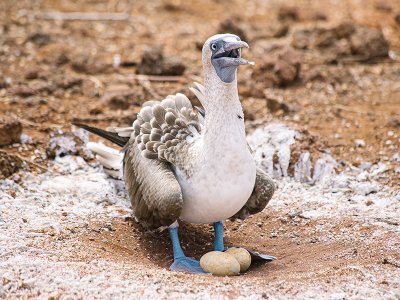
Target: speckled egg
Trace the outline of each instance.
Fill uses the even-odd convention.
[[[200,260],[200,265],[205,272],[210,273],[217,276],[229,276],[238,275],[240,272],[240,265],[238,261],[231,255],[227,253],[218,251],[211,251],[202,256]]]
[[[225,253],[227,253],[231,255],[237,260],[240,265],[240,272],[244,272],[247,271],[251,264],[251,256],[249,252],[246,249],[237,247],[233,247],[226,250]]]

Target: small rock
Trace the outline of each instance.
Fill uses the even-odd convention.
[[[228,249],[224,252],[231,255],[239,262],[240,266],[240,272],[242,272],[242,273],[247,271],[251,264],[251,256],[249,252],[246,249],[237,247],[233,247]]]
[[[167,76],[178,76],[183,74],[186,69],[186,67],[180,59],[176,57],[171,57],[169,58],[165,58],[162,67],[162,75]]]
[[[186,68],[186,67],[180,59],[176,57],[172,57],[164,58],[163,52],[161,48],[157,47],[153,47],[144,51],[140,63],[138,64],[137,71],[138,74],[153,75],[163,75],[178,76],[183,74]]]
[[[77,57],[71,62],[71,66],[73,70],[79,73],[83,73],[91,75],[95,74],[106,73],[111,69],[112,65],[106,63],[102,61],[97,57],[93,57],[85,54],[77,55]]]
[[[315,164],[313,172],[313,176],[312,178],[314,182],[324,182],[324,180],[328,179],[335,175],[336,175],[336,173],[335,169],[337,165],[336,161],[331,155],[327,153],[323,153],[320,158],[319,157],[315,163]]]
[[[387,164],[380,162],[378,162],[378,164],[372,167],[370,172],[371,176],[375,176],[379,174],[383,173],[389,170],[389,168]]]
[[[368,170],[372,167],[372,163],[368,162],[362,162],[358,167],[359,169],[364,170]]]
[[[61,66],[66,64],[70,62],[70,60],[69,56],[74,57],[75,55],[69,53],[72,52],[71,48],[64,43],[54,43],[56,44],[51,44],[41,47],[39,51],[38,52],[38,60],[50,65]]]
[[[337,38],[338,39],[346,39],[350,38],[353,33],[355,32],[356,28],[356,27],[354,24],[347,22],[343,23],[342,23],[332,29],[335,31],[335,34]]]
[[[25,74],[25,79],[30,80],[37,79],[39,76],[39,69],[35,68],[30,68],[32,69],[28,69]]]
[[[310,183],[312,182],[311,175],[311,157],[309,151],[304,151],[306,152],[301,153],[298,160],[295,165],[294,168],[294,178],[298,181],[306,183]]]
[[[118,90],[106,92],[100,99],[100,101],[108,106],[112,109],[123,109],[121,110],[127,109],[132,105],[137,104],[141,101],[143,97],[139,95],[133,90],[129,89],[124,89],[126,90]]]
[[[353,142],[355,142],[356,147],[365,147],[366,145],[365,141],[362,139],[357,139]]]
[[[299,49],[307,49],[310,47],[311,43],[311,35],[312,31],[310,30],[300,30],[293,33],[292,38],[291,44],[294,48]]]
[[[333,188],[340,189],[344,189],[348,187],[351,182],[351,178],[349,176],[342,174],[338,174],[340,175],[334,176],[332,177],[331,181],[331,185]]]
[[[369,173],[366,171],[364,171],[360,173],[356,176],[356,180],[360,182],[362,181],[366,181],[369,177]]]
[[[400,25],[400,14],[397,14],[394,19],[395,19],[395,22]]]
[[[184,8],[181,1],[171,0],[166,0],[168,1],[163,1],[163,3],[162,8],[167,11],[172,12],[176,12],[185,10],[184,9]]]
[[[0,115],[0,146],[3,146],[19,142],[22,131],[22,124],[16,119],[4,115]]]
[[[76,132],[72,133],[59,131],[52,133],[49,141],[47,146],[46,153],[49,158],[54,159],[58,157],[63,157],[67,155],[78,155],[85,159],[89,159],[92,158],[92,153],[83,145],[88,141],[87,133],[82,130],[77,130]]]
[[[288,105],[281,100],[276,98],[270,97],[272,96],[267,96],[266,100],[267,102],[267,107],[271,113],[276,112],[280,110],[282,110],[286,115],[290,110],[290,109]]]
[[[322,49],[325,51],[321,55],[326,56],[326,61],[330,63],[337,62],[338,58],[354,55],[361,56],[362,60],[367,60],[378,57],[388,57],[389,48],[388,43],[381,30],[365,26],[361,26],[346,22],[332,28],[325,28],[317,27],[310,29],[299,30],[293,33],[292,40],[292,46],[299,49]]]
[[[49,158],[54,158],[58,156],[64,156],[70,154],[76,154],[77,152],[77,144],[75,138],[75,137],[70,134],[57,134],[50,138],[49,145],[46,151]]]
[[[400,128],[400,116],[394,116],[390,118],[386,125],[389,127],[398,128]]]
[[[389,50],[389,45],[383,34],[381,30],[375,28],[371,28],[364,26],[359,26],[351,37],[350,39],[351,43],[351,47],[352,53],[361,56],[365,59],[369,59],[379,57],[387,57]]]
[[[231,17],[220,23],[219,27],[218,32],[225,33],[229,33],[234,34],[240,37],[241,39],[242,40],[247,41],[247,35],[244,30],[240,25],[237,25],[240,23],[240,19],[237,17]]]
[[[27,97],[32,96],[37,94],[37,90],[34,89],[28,86],[22,85],[20,86],[18,86],[11,88],[8,90],[10,94],[17,96],[23,97]]]
[[[264,82],[267,87],[278,86],[286,86],[294,82],[298,78],[300,70],[301,64],[300,56],[294,49],[290,48],[284,48],[276,51],[266,56],[265,62],[263,62],[255,68],[252,74],[252,78],[255,80]]]
[[[202,256],[200,260],[200,265],[205,272],[210,273],[217,276],[229,276],[238,275],[240,272],[240,265],[238,261],[231,255],[227,253],[218,251],[211,251]]]
[[[375,183],[367,182],[353,182],[350,186],[350,187],[355,194],[364,196],[369,195],[369,194],[378,192],[378,187]]]
[[[141,60],[137,68],[137,73],[141,74],[150,75],[161,75],[163,70],[162,68],[162,64],[164,60],[163,52],[161,48],[159,47],[155,47],[147,49],[143,52]]]
[[[26,134],[22,133],[20,137],[20,143],[23,144],[28,144],[32,143],[33,140],[32,137]]]
[[[370,206],[374,204],[374,201],[370,199],[369,198],[366,202],[366,206]]]
[[[10,84],[10,79],[8,78],[6,78],[0,75],[0,89],[7,88]]]
[[[55,77],[54,84],[55,84],[57,88],[66,89],[73,88],[71,87],[77,86],[81,86],[83,81],[81,78],[63,75],[64,76],[59,76]]]
[[[44,46],[51,43],[51,39],[50,35],[49,35],[45,33],[41,33],[39,32],[32,35],[27,39],[40,47],[43,46]]]
[[[295,7],[286,6],[282,6],[279,8],[278,15],[278,19],[281,20],[288,20],[295,21],[299,20],[299,13],[297,8]]]
[[[309,29],[305,29],[297,31],[293,33],[292,42],[292,46],[299,49],[310,49],[317,48],[321,49],[328,48],[338,48],[342,47],[341,43],[345,42],[345,45],[347,46],[348,40],[355,30],[355,26],[350,23],[342,23],[337,26],[332,28],[323,28],[317,27]]]
[[[6,178],[10,176],[22,168],[22,160],[18,157],[14,155],[8,154],[4,151],[0,151],[0,179],[2,179]]]

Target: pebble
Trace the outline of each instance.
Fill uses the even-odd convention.
[[[353,182],[350,187],[355,194],[364,196],[369,195],[369,194],[378,192],[378,187],[375,183],[365,182]]]
[[[372,167],[372,163],[368,162],[362,162],[358,167],[359,169],[364,170],[368,170]]]
[[[14,118],[4,115],[0,115],[0,146],[5,146],[13,143],[17,143],[20,141],[20,137],[22,132],[22,125],[20,121]]]
[[[162,48],[158,47],[154,47],[145,50],[139,63],[137,67],[137,73],[140,74],[150,75],[173,76],[179,76],[183,74],[186,68],[186,67],[181,59],[177,57],[165,57]]]
[[[210,273],[216,276],[232,276],[240,274],[240,265],[238,261],[231,255],[227,253],[218,251],[211,251],[202,256],[200,260],[200,265],[205,272]]]
[[[299,52],[290,47],[285,47],[274,50],[266,54],[263,61],[257,65],[252,74],[252,79],[258,81],[263,81],[266,87],[279,86],[286,86],[291,84],[297,80],[299,76],[302,60]]]
[[[9,154],[3,151],[0,151],[0,179],[3,179],[9,177],[20,169],[22,168],[22,164],[23,164],[22,160],[18,157],[14,155]]]
[[[356,139],[355,141],[355,145],[358,147],[365,147],[366,144],[364,140],[360,139]]]
[[[240,266],[240,272],[242,273],[246,271],[247,271],[251,264],[251,256],[249,252],[246,249],[237,247],[233,247],[228,249],[224,252],[231,255],[239,262]]]

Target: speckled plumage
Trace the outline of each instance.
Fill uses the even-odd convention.
[[[124,177],[125,185],[131,200],[133,212],[137,220],[144,226],[150,228],[155,228],[163,226],[168,226],[178,219],[181,213],[183,202],[182,193],[179,185],[168,163],[164,161],[146,159],[142,157],[134,139],[130,139],[126,148],[123,161]]]

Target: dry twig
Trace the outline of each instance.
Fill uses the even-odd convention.
[[[79,21],[126,21],[130,19],[130,15],[126,13],[110,13],[106,12],[102,13],[96,12],[67,12],[51,11],[49,12],[45,12],[34,15],[38,19],[51,20],[74,21],[78,20]]]

